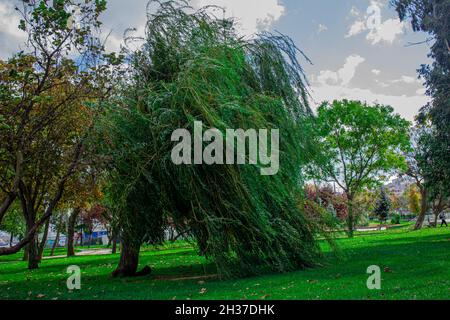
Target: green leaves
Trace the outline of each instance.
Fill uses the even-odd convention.
[[[264,35],[249,42],[237,37],[232,22],[225,24],[212,18],[202,10],[191,15],[173,2],[164,2],[157,13],[150,15],[144,46],[130,57],[131,63],[130,77],[124,82],[123,90],[104,119],[104,129],[114,148],[103,150],[113,158],[109,174],[111,186],[110,193],[119,215],[123,232],[131,235],[138,242],[146,241],[152,243],[160,241],[168,220],[180,232],[188,230],[187,236],[197,240],[200,253],[213,259],[221,276],[246,275],[269,270],[281,272],[315,265],[321,254],[315,240],[317,225],[304,214],[301,193],[303,178],[301,170],[306,162],[310,142],[309,107],[301,93],[306,91],[301,73],[301,68],[295,57],[297,52],[287,37]],[[229,129],[279,129],[281,137],[280,171],[277,176],[263,177],[255,166],[221,165],[174,165],[170,156],[173,145],[170,134],[181,127],[191,130],[194,121],[202,121],[208,128]]]
[[[327,163],[322,164],[324,176],[337,180],[344,188],[351,192],[358,192],[366,185],[379,180],[381,173],[387,173],[393,170],[404,168],[405,162],[401,151],[406,151],[409,147],[408,128],[410,123],[394,113],[392,107],[379,105],[369,106],[358,101],[344,101],[335,101],[331,104],[325,102],[318,110],[316,128],[320,143],[321,154]]]

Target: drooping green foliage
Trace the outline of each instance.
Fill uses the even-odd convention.
[[[196,241],[201,254],[213,259],[221,276],[246,275],[268,269],[281,272],[315,265],[321,253],[315,240],[316,232],[326,227],[316,220],[312,221],[302,213],[302,167],[311,155],[309,138],[308,123],[311,113],[308,105],[304,74],[295,56],[300,52],[286,36],[263,34],[251,40],[243,40],[236,35],[233,21],[215,19],[211,13],[218,8],[207,7],[196,12],[180,3],[170,1],[159,4],[156,13],[149,13],[145,39],[140,49],[129,55],[130,73],[124,84],[123,93],[116,100],[101,125],[108,148],[102,151],[111,157],[109,192],[120,220],[123,238],[138,245],[142,242],[157,243],[162,240],[168,223]],[[175,144],[170,139],[174,129],[183,128],[193,132],[193,121],[202,121],[206,128],[216,128],[223,132],[227,129],[280,129],[280,170],[276,176],[261,176],[260,165],[174,165],[171,159],[171,151]]]

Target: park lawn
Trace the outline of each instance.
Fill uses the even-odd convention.
[[[203,258],[198,256],[195,250],[186,243],[159,248],[145,248],[141,254],[141,266],[150,265],[154,270],[152,275],[143,278],[121,279],[112,279],[110,276],[120,255],[89,256],[43,260],[39,270],[31,271],[26,270],[26,262],[19,261],[21,256],[0,257],[0,299],[7,299],[159,299],[250,299],[444,299],[450,299],[450,228],[425,229],[417,232],[410,231],[410,225],[400,228],[368,234],[360,233],[353,239],[339,238],[337,242],[340,249],[339,258],[330,253],[327,244],[322,244],[327,254],[322,267],[283,274],[274,274],[223,281],[206,277],[214,273],[214,267]],[[77,265],[82,269],[81,290],[69,291],[66,286],[66,268],[71,265]],[[366,284],[368,276],[366,269],[373,264],[382,268],[382,290],[368,290]],[[189,277],[205,277],[196,279]]]

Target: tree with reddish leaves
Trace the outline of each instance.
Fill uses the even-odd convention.
[[[325,209],[333,208],[337,218],[341,221],[347,219],[348,209],[346,202],[346,199],[344,194],[335,191],[332,187],[328,185],[320,187],[310,185],[306,185],[306,198],[311,201],[313,201],[321,206]]]

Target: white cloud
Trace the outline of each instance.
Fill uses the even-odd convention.
[[[240,27],[240,32],[245,35],[250,35],[259,31],[268,30],[272,25],[275,22],[281,18],[285,12],[285,7],[277,0],[244,0],[246,1],[238,0],[193,0],[192,3],[193,7],[198,8],[207,5],[217,5],[226,9],[225,17],[235,17]]]
[[[329,84],[337,84],[347,86],[354,77],[356,73],[356,70],[359,65],[365,61],[365,58],[355,54],[354,54],[346,58],[346,61],[342,68],[341,68],[336,72],[328,70],[320,71],[319,75],[317,78],[317,82],[324,85]]]
[[[413,95],[396,95],[381,93],[376,93],[368,89],[358,88],[350,85],[351,81],[355,76],[357,67],[365,61],[364,57],[354,54],[346,58],[345,64],[337,71],[327,70],[321,71],[317,77],[312,76],[311,94],[313,100],[312,104],[318,105],[324,101],[331,101],[335,99],[342,100],[342,99],[361,100],[365,101],[370,104],[378,103],[392,106],[396,112],[406,119],[412,121],[419,111],[429,100],[423,89],[417,90]],[[418,82],[414,77],[403,76],[396,80],[392,80],[387,83],[375,79],[375,81],[381,88],[388,88],[395,82],[410,84]],[[371,73],[378,75],[382,72],[377,69],[372,69]]]
[[[350,11],[350,15],[355,16],[359,16],[360,14],[359,10],[354,6],[353,5]]]
[[[0,28],[1,32],[5,33],[10,36],[18,38],[25,38],[25,33],[18,28],[20,20],[19,16],[15,10],[13,5],[4,3],[0,3]]]
[[[426,93],[427,89],[425,88],[421,88],[417,90],[416,93],[418,95],[422,95],[423,97]]]
[[[20,20],[18,13],[14,9],[13,3],[8,3],[0,2],[0,58],[5,59],[12,55],[15,51],[16,53],[19,45],[25,41],[26,37],[25,32],[21,31],[18,27]]]
[[[345,37],[347,38],[355,36],[364,32],[368,32],[365,38],[373,45],[383,42],[390,44],[392,44],[399,35],[403,34],[406,28],[406,23],[401,21],[398,19],[388,19],[383,22],[381,15],[381,9],[384,5],[382,3],[375,1],[371,1],[371,4],[365,15],[363,15],[353,7],[350,14],[359,18],[350,26],[350,27]]]
[[[318,28],[317,33],[321,33],[328,30],[328,27],[326,25],[320,24],[319,24]]]
[[[398,19],[389,19],[385,21],[379,26],[371,30],[370,31],[367,36],[366,39],[370,41],[372,45],[377,44],[381,42],[393,43],[398,35],[403,34],[406,27],[406,24]]]
[[[380,70],[376,69],[372,69],[371,72],[376,75],[378,75],[382,72]]]
[[[401,76],[400,79],[393,80],[390,82],[395,83],[401,83],[412,84],[421,83],[420,80],[414,77],[408,76]]]
[[[344,87],[346,86],[321,85],[317,86],[313,85],[311,89],[311,93],[316,103],[318,104],[323,101],[331,101],[335,99],[340,99],[363,100],[370,104],[378,103],[392,106],[396,112],[406,119],[412,121],[419,111],[430,99],[421,92],[417,92],[416,95],[410,96],[402,95],[398,96],[383,94],[377,94],[368,89],[354,88]]]
[[[366,22],[361,20],[356,20],[351,26],[348,32],[345,37],[348,38],[359,34],[367,30]]]
[[[247,36],[270,28],[273,23],[280,19],[285,12],[285,7],[277,0],[190,0],[189,4],[195,11],[205,6],[211,5],[225,8],[225,16],[221,9],[210,9],[209,12],[220,18],[224,17],[229,18],[234,17],[236,20],[238,31],[241,35]],[[143,37],[145,33],[146,19],[145,10],[148,0],[134,0],[131,7],[127,1],[112,1],[108,5],[108,9],[106,13],[103,17],[105,21],[103,39],[109,36],[105,44],[107,51],[118,51],[124,43],[123,31],[129,27],[135,27],[136,31],[129,34],[135,37]],[[156,3],[149,7],[150,12],[154,12],[158,7]],[[132,47],[139,44],[139,41],[134,44],[130,42],[127,44]],[[121,14],[126,11],[126,15]]]

